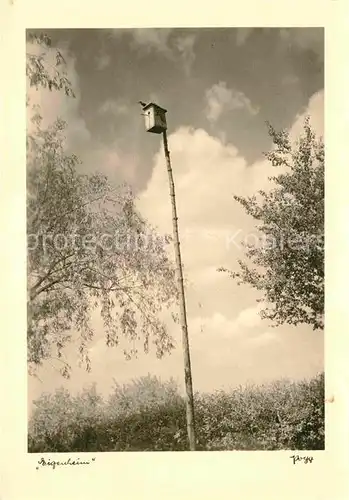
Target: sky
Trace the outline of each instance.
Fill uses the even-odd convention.
[[[61,93],[30,89],[28,93],[32,103],[40,104],[45,126],[60,116],[68,122],[66,148],[81,157],[83,173],[103,172],[114,182],[129,182],[138,196],[137,205],[142,214],[163,233],[172,231],[171,211],[165,162],[160,135],[146,133],[138,101],[152,101],[167,109],[168,134],[175,185],[184,271],[188,282],[186,294],[194,390],[208,391],[251,383],[258,384],[281,378],[299,379],[312,377],[324,369],[324,332],[314,331],[308,325],[272,327],[258,315],[257,293],[247,286],[240,287],[226,275],[216,271],[221,265],[237,271],[237,260],[243,258],[241,243],[254,236],[254,222],[233,199],[234,195],[250,195],[269,186],[268,176],[276,173],[262,155],[272,147],[267,131],[266,120],[277,129],[287,128],[294,138],[298,137],[305,116],[309,115],[317,135],[324,135],[324,30],[316,28],[162,29],[46,30],[54,45],[64,54],[76,96],[74,100]],[[121,383],[151,373],[165,379],[173,376],[182,386],[183,364],[179,327],[169,321],[169,328],[177,343],[176,350],[159,361],[152,353],[127,362],[119,349],[106,348],[98,316],[95,337],[90,346],[92,371],[87,373],[77,365],[76,346],[72,345],[65,350],[67,358],[73,366],[71,378],[66,381],[48,361],[38,370],[38,378],[28,377],[29,410],[42,392],[52,392],[61,385],[74,393],[93,383],[105,397],[110,393],[114,379]],[[27,52],[38,50],[28,44]]]

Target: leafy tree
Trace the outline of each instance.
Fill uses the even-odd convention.
[[[114,387],[113,392],[110,397],[108,403],[111,412],[126,413],[142,411],[142,409],[169,404],[175,402],[181,401],[182,398],[179,396],[178,385],[172,378],[165,382],[161,381],[158,377],[149,374],[130,382],[122,385],[114,381]]]
[[[41,87],[47,88],[50,90],[63,90],[67,96],[75,97],[71,82],[68,77],[66,70],[66,62],[61,52],[57,48],[55,51],[55,65],[48,65],[46,60],[47,52],[51,50],[51,39],[45,34],[32,32],[28,31],[27,34],[27,43],[31,44],[32,47],[39,46],[39,53],[31,52],[30,50],[26,52],[26,74],[29,81],[29,85],[36,88],[37,90]]]
[[[177,383],[173,379],[163,382],[157,377],[149,374],[122,385],[116,382],[105,409],[108,423],[105,425],[111,429],[112,441],[116,449],[140,451],[151,450],[186,450],[188,445],[187,440],[185,414],[185,402],[179,392]]]
[[[309,119],[305,119],[303,132],[296,144],[292,144],[287,131],[277,132],[269,124],[269,132],[275,147],[266,156],[273,166],[281,168],[283,172],[269,179],[275,183],[276,187],[267,192],[259,191],[259,198],[255,196],[244,198],[238,196],[234,197],[257,222],[257,227],[262,235],[259,245],[245,244],[245,256],[252,266],[240,260],[240,271],[235,273],[223,268],[218,270],[227,272],[240,283],[248,284],[263,294],[262,301],[268,305],[261,313],[261,317],[273,320],[274,325],[286,323],[296,325],[302,323],[310,324],[315,329],[324,329],[324,247],[323,243],[324,231],[324,142],[316,137],[309,124]]]
[[[104,411],[104,402],[102,397],[97,393],[95,384],[75,396],[71,395],[65,388],[58,388],[53,394],[43,394],[34,403],[34,408],[28,425],[28,446],[31,451],[54,452],[91,451],[95,451],[101,443],[96,431],[105,422]]]
[[[42,131],[40,114],[33,116],[34,131],[27,133],[27,230],[28,252],[28,366],[38,365],[45,359],[55,356],[63,362],[62,374],[69,375],[69,367],[62,359],[62,349],[71,338],[72,329],[79,334],[79,350],[82,360],[89,370],[90,363],[87,353],[87,345],[94,333],[91,324],[91,316],[94,310],[100,313],[105,328],[107,345],[118,345],[121,336],[131,342],[131,349],[125,349],[125,356],[129,357],[137,353],[137,341],[143,341],[144,351],[148,351],[150,339],[154,343],[159,357],[174,346],[159,315],[163,307],[170,307],[177,298],[177,293],[174,268],[165,251],[165,241],[159,238],[152,227],[143,219],[136,209],[134,194],[124,186],[112,186],[106,177],[98,174],[82,175],[77,168],[79,160],[75,155],[66,153],[64,132],[66,124],[58,118],[48,129]],[[44,68],[44,59],[38,64],[29,58],[31,81],[34,85],[47,85],[51,90],[60,89],[62,84],[71,85],[67,79],[63,83],[58,75],[56,84],[49,80]],[[39,38],[40,43],[47,43],[46,39]]]

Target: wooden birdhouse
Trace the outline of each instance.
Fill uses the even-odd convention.
[[[145,118],[145,126],[147,131],[154,133],[159,134],[167,129],[166,116],[166,110],[157,105],[153,103],[150,103],[143,107],[143,111]]]

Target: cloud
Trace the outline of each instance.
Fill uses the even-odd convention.
[[[293,378],[312,375],[323,367],[322,336],[304,327],[293,328],[287,325],[272,331],[267,330],[268,325],[258,314],[261,304],[256,304],[256,295],[252,289],[238,287],[235,282],[215,269],[221,265],[233,268],[242,255],[231,237],[239,230],[237,241],[254,229],[253,222],[233,199],[232,194],[247,196],[269,185],[268,176],[275,172],[269,163],[262,160],[251,165],[241,156],[235,146],[212,136],[203,129],[180,127],[169,138],[176,195],[184,273],[190,284],[186,287],[187,309],[194,385],[197,390],[212,390],[224,384],[234,386],[249,380],[256,382],[286,376]],[[121,381],[150,373],[166,378],[173,376],[183,381],[183,363],[180,328],[169,320],[168,325],[179,347],[162,361],[151,355],[140,355],[138,360],[126,362],[120,350],[107,348],[102,339],[102,327],[97,331],[95,341],[98,345],[93,353],[92,376],[76,369],[67,387],[72,388],[92,380],[98,381],[98,390],[108,394],[112,376]],[[172,218],[165,161],[162,146],[155,158],[152,176],[137,203],[142,214],[162,232],[172,232]],[[323,111],[323,92],[313,96],[307,109],[301,111],[292,128],[296,130],[298,118],[310,112],[318,121]],[[45,387],[39,387],[38,391],[52,390],[52,384],[62,385],[62,380],[46,365],[38,375],[44,382]],[[111,167],[116,169],[120,163],[120,151],[116,146],[109,158]],[[173,249],[171,244],[168,251],[173,257]],[[100,154],[104,159],[107,151],[103,150]]]
[[[149,52],[155,50],[166,55],[170,56],[172,51],[169,44],[169,40],[172,30],[173,29],[161,28],[163,29],[142,28],[131,30],[134,45],[140,47]]]
[[[317,55],[320,60],[323,60],[324,56],[324,29],[315,27],[316,28],[283,28],[279,30],[279,35],[282,42],[287,46],[299,49],[300,50],[311,50]]]
[[[99,107],[98,112],[101,114],[109,114],[114,116],[127,114],[129,110],[129,105],[125,102],[123,100],[119,100],[107,99],[107,100],[103,102],[101,106]]]
[[[187,75],[189,76],[193,64],[195,60],[195,54],[194,50],[195,40],[195,35],[187,35],[189,36],[178,37],[174,43],[178,50],[182,59],[184,69]]]
[[[305,50],[312,50],[318,57],[320,61],[324,59],[324,28],[312,27],[314,28],[283,28],[279,29],[273,28],[263,28],[263,33],[267,35],[273,33],[277,30],[280,42],[280,49],[289,48],[289,47],[304,51]],[[237,46],[244,46],[256,29],[257,28],[236,28],[236,42]]]
[[[260,324],[260,319],[253,304],[257,296],[246,288],[243,294],[233,281],[219,274],[215,275],[215,269],[220,266],[237,269],[237,260],[244,256],[241,242],[256,241],[257,235],[254,222],[234,200],[232,195],[249,196],[261,189],[267,190],[270,186],[269,176],[275,175],[275,168],[266,160],[262,159],[250,165],[234,146],[208,134],[205,130],[186,127],[181,127],[168,137],[176,192],[176,198],[179,221],[182,255],[185,273],[190,285],[188,292],[188,304],[194,310],[194,303],[200,301],[205,303],[205,320],[213,327],[221,317],[214,314],[221,314],[231,321],[233,317],[238,317],[237,325],[245,324],[253,327]],[[168,180],[163,153],[161,149],[154,159],[154,167],[152,176],[145,190],[139,195],[138,206],[142,214],[163,233],[172,233],[171,206],[168,193]],[[319,125],[323,118],[323,93],[318,93],[311,98],[307,109],[296,117],[295,122],[290,128],[293,134],[298,130],[304,116],[310,114],[313,122]],[[208,317],[206,308],[208,303],[211,309]],[[168,250],[173,257],[172,244]]]
[[[298,83],[300,81],[298,76],[294,75],[287,75],[283,77],[281,83],[284,85],[294,85]]]
[[[309,116],[310,120],[310,124],[317,136],[324,137],[324,90],[322,89],[316,93],[311,97],[307,106],[305,110],[304,110],[295,117],[295,121],[290,129],[290,134],[293,139],[297,138],[300,134],[303,128],[305,118]]]
[[[227,111],[232,111],[240,109],[243,109],[252,115],[258,115],[259,109],[253,106],[249,98],[242,92],[235,89],[227,88],[227,84],[224,82],[219,82],[206,91],[206,102],[207,100],[206,115],[207,119],[212,122],[216,122],[223,113]]]
[[[220,338],[225,338],[229,339],[238,336],[245,336],[245,338],[249,331],[249,335],[253,330],[261,324],[261,318],[259,314],[262,308],[262,304],[257,304],[259,305],[246,308],[241,311],[233,318],[229,318],[220,312],[214,312],[211,316],[203,317],[196,317],[190,321],[190,325],[191,335],[195,336],[201,333],[207,332],[211,335],[219,335]]]
[[[171,61],[179,63],[188,77],[190,74],[191,68],[195,60],[195,56],[194,47],[196,38],[194,34],[176,35],[176,30],[171,28],[140,28],[129,30],[113,30],[113,36],[118,37],[128,33],[132,38],[132,47],[148,54],[154,51],[162,55]]]
[[[114,143],[107,146],[95,141],[93,149],[86,147],[86,143],[91,141],[91,135],[86,123],[82,117],[80,111],[81,91],[80,93],[79,77],[76,70],[75,60],[69,52],[59,47],[59,49],[67,63],[66,72],[72,84],[76,98],[67,97],[63,91],[50,91],[41,87],[37,90],[27,84],[27,94],[31,103],[27,110],[27,127],[29,132],[34,131],[34,127],[31,121],[31,117],[35,114],[34,105],[39,105],[41,114],[43,118],[42,127],[45,128],[52,124],[59,117],[67,122],[67,127],[65,133],[67,149],[78,154],[84,163],[80,166],[85,173],[91,173],[97,170],[101,173],[108,175],[112,182],[118,183],[123,182],[134,182],[139,162],[139,158],[135,155],[125,153],[119,144]],[[98,111],[101,115],[118,116],[124,116],[128,111],[128,102],[121,99],[108,99],[101,104]],[[56,53],[55,48],[43,50],[38,44],[27,44],[27,52],[39,55],[45,55],[45,62],[48,68],[54,68]]]
[[[237,269],[237,260],[244,257],[241,241],[256,235],[253,219],[247,216],[243,209],[233,198],[234,194],[245,196],[252,195],[259,189],[266,189],[269,185],[268,176],[275,172],[268,162],[249,165],[234,146],[208,134],[205,130],[182,127],[169,136],[169,141],[176,192],[176,199],[179,221],[181,248],[185,275],[188,281],[187,292],[188,313],[190,317],[204,314],[204,322],[209,323],[205,330],[209,330],[212,325],[210,317],[220,313],[230,322],[243,310],[252,306],[255,299],[254,292],[241,293],[241,289],[225,275],[217,272],[217,267],[223,266]],[[162,150],[154,159],[154,169],[146,190],[139,194],[137,205],[143,216],[152,224],[157,227],[160,234],[168,233],[172,234],[172,222],[171,207],[168,191],[168,179]],[[222,323],[220,332],[232,332],[236,326]],[[238,320],[238,324],[247,323],[249,311],[245,311]],[[174,258],[173,247],[169,244],[168,253]],[[198,302],[203,304],[202,310],[198,311]]]
[[[95,144],[93,151],[89,151],[87,156],[83,163],[84,169],[84,173],[95,173],[96,171],[107,176],[112,184],[115,185],[126,182],[132,185],[135,181],[139,167],[140,159],[138,155],[126,152],[122,146],[116,141],[107,145],[100,142]]]
[[[241,156],[233,145],[224,143],[216,137],[210,136],[205,130],[186,127],[181,127],[168,137],[176,185],[176,194],[180,212],[181,225],[191,243],[196,238],[203,238],[213,246],[217,237],[221,238],[225,245],[225,231],[230,229],[234,223],[239,226],[240,210],[235,217],[234,211],[236,204],[232,197],[234,192],[243,195],[254,192],[262,178],[267,183],[268,171],[260,169],[247,168],[246,160]],[[142,193],[139,203],[146,214],[155,221],[161,230],[171,230],[170,204],[168,198],[168,183],[167,174],[164,164],[163,151],[156,156],[152,177],[146,191]]]
[[[247,341],[249,346],[257,348],[260,347],[264,347],[262,346],[268,345],[272,342],[280,342],[280,339],[277,334],[274,333],[268,330],[254,337],[248,339]]]
[[[253,328],[259,324],[261,320],[259,313],[263,309],[264,305],[259,303],[255,306],[247,308],[240,312],[236,320],[237,327]]]

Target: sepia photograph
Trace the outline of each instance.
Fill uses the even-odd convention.
[[[34,454],[116,452],[325,450],[324,275],[325,146],[324,139],[324,28],[315,27],[26,29],[26,228],[27,250],[27,451]]]

